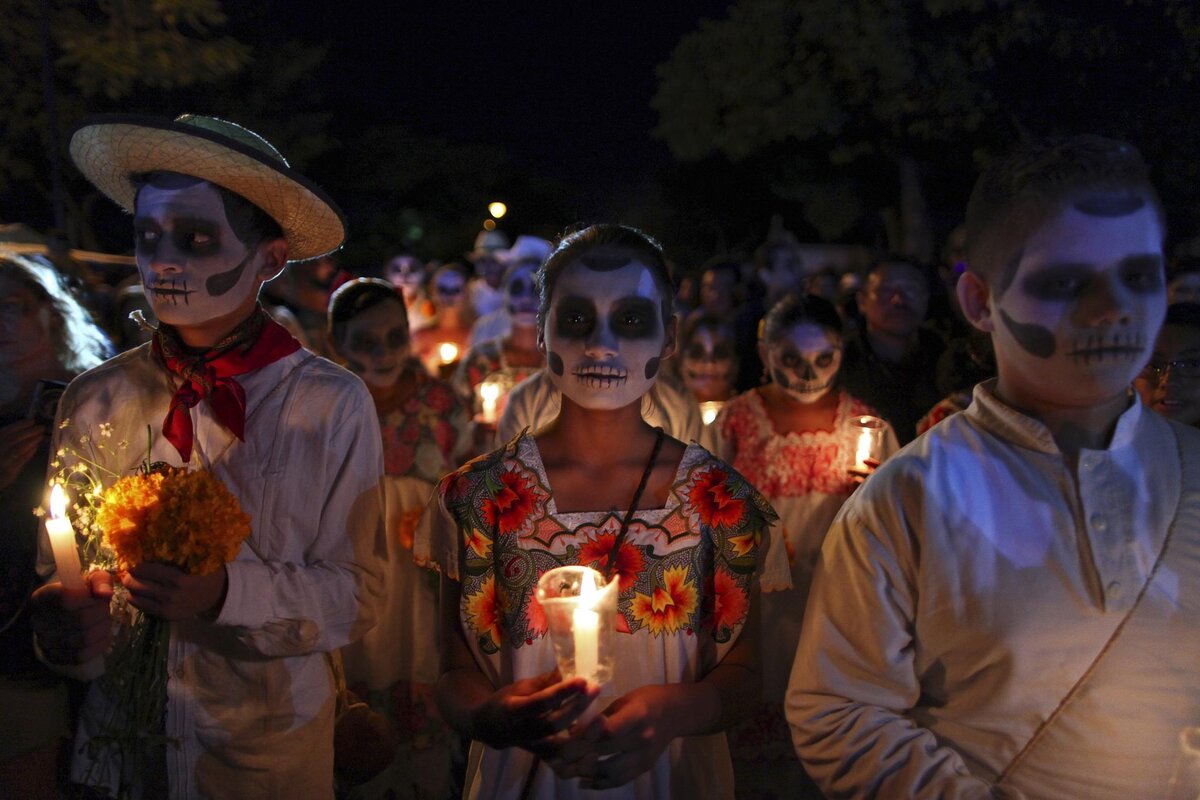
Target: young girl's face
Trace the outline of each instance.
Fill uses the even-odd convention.
[[[640,399],[653,385],[662,360],[673,350],[661,312],[663,298],[649,267],[632,258],[616,268],[608,264],[601,271],[588,267],[585,257],[567,266],[556,281],[542,336],[551,381],[567,397],[584,408],[602,410],[620,409]]]
[[[387,299],[372,306],[345,323],[338,350],[346,362],[347,367],[373,388],[387,388],[395,384],[403,370],[412,349],[406,321],[406,311],[402,301]]]
[[[705,327],[697,327],[691,338],[683,348],[681,356],[681,372],[685,384],[699,400],[725,399],[732,388],[734,377],[734,341],[720,331]]]
[[[842,344],[839,334],[813,323],[802,323],[793,327],[778,338],[762,347],[762,357],[772,381],[798,402],[808,404],[817,402],[833,388],[841,364]]]

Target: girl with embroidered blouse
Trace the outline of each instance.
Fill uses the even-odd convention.
[[[782,534],[771,542],[785,547],[790,571],[781,574],[782,581],[763,581],[763,703],[752,720],[730,734],[740,788],[754,780],[757,797],[792,796],[805,779],[796,758],[782,707],[810,583],[825,533],[840,507],[862,479],[851,471],[857,439],[851,423],[861,415],[878,416],[877,412],[837,386],[842,354],[842,321],[833,304],[814,295],[788,295],[769,310],[760,326],[758,350],[769,382],[729,400],[716,421],[722,455],[760,489],[779,513]],[[890,427],[885,430],[881,456],[885,458],[899,447]]]
[[[450,797],[450,763],[458,739],[438,718],[432,692],[438,676],[436,575],[413,564],[413,534],[434,484],[470,451],[467,412],[447,383],[429,376],[413,358],[404,300],[388,281],[359,278],[340,287],[331,298],[328,312],[329,340],[345,365],[365,382],[375,404],[383,437],[384,469],[383,489],[387,531],[385,581],[386,603],[375,626],[361,640],[342,649],[348,687],[389,721],[392,752],[379,752],[374,764],[363,747],[339,747],[339,759],[354,750],[362,764],[340,764],[343,779],[363,782],[348,796],[356,799],[397,796]],[[442,769],[415,769],[416,763],[441,765]]]
[[[599,224],[564,237],[541,269],[539,314],[540,346],[547,356],[548,374],[562,395],[561,413],[537,433],[524,432],[499,450],[470,462],[440,482],[418,534],[416,550],[442,570],[443,663],[437,698],[448,722],[473,740],[465,796],[488,798],[537,797],[732,798],[732,773],[724,732],[758,696],[757,590],[760,542],[775,516],[760,494],[735,471],[697,445],[684,445],[643,422],[639,404],[675,345],[671,284],[660,246],[635,228]],[[613,677],[606,686],[560,677],[535,586],[541,574],[562,564],[610,568],[618,589]],[[580,716],[595,702],[599,713],[587,721]]]

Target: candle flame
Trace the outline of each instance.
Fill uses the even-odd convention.
[[[457,346],[450,342],[443,342],[438,347],[439,356],[444,364],[450,364],[457,358],[459,350]]]
[[[490,381],[484,381],[480,386],[481,400],[494,402],[499,398],[500,392],[500,387],[497,383]]]
[[[595,604],[598,592],[596,583],[594,570],[589,569],[581,575],[579,590],[580,606],[586,608],[592,608]]]
[[[52,518],[60,518],[66,515],[67,497],[60,484],[55,483],[52,489],[50,497],[50,513]]]

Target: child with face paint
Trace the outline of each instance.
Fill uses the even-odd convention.
[[[442,377],[448,377],[453,374],[451,364],[457,363],[466,352],[473,320],[466,296],[468,275],[464,267],[456,262],[437,267],[429,283],[429,292],[436,314],[431,325],[413,333],[413,349],[416,356],[432,373]],[[446,344],[454,345],[453,356],[448,362],[440,347]]]
[[[114,579],[123,583],[131,607],[168,624],[165,686],[145,691],[165,691],[165,714],[158,731],[170,741],[163,750],[133,751],[106,737],[115,711],[104,682],[91,683],[81,711],[71,779],[93,784],[88,793],[115,795],[119,786],[136,797],[332,797],[335,688],[331,654],[369,630],[383,597],[377,553],[383,551],[380,432],[368,393],[357,377],[306,350],[258,305],[259,289],[292,259],[316,258],[341,246],[345,232],[342,214],[324,192],[290,168],[279,153],[258,135],[225,120],[187,115],[174,120],[118,115],[87,120],[72,136],[70,150],[75,163],[96,187],[133,214],[136,258],[142,284],[159,324],[150,343],[133,348],[76,378],[62,395],[52,448],[98,439],[109,446],[92,451],[97,476],[128,476],[145,461],[211,471],[237,499],[252,528],[234,559],[210,575],[194,575],[167,563],[145,562],[116,573],[90,571],[85,596],[63,590],[45,534],[40,543],[39,571],[50,580],[34,594],[37,642],[48,664],[71,675],[103,655],[129,619],[109,615]]]
[[[807,609],[786,703],[799,757],[826,793],[836,796],[1086,798],[1097,800],[1163,796],[1180,757],[1180,732],[1197,722],[1200,705],[1200,432],[1150,412],[1129,389],[1147,363],[1165,313],[1163,214],[1141,157],[1130,145],[1090,135],[1057,141],[1029,143],[991,165],[978,180],[967,208],[968,265],[956,287],[965,318],[992,337],[999,376],[975,387],[973,402],[894,455],[847,501],[826,537]]]
[[[715,316],[701,312],[693,315],[684,323],[681,335],[681,347],[677,359],[678,378],[699,402],[728,400],[733,393],[737,372],[736,339],[734,331],[730,324]]]
[[[416,756],[449,764],[457,739],[440,720],[433,702],[433,688],[438,676],[437,590],[431,574],[412,563],[413,532],[435,482],[461,462],[470,449],[467,412],[448,383],[429,376],[412,357],[403,297],[386,281],[359,278],[340,287],[331,298],[328,311],[329,339],[341,361],[364,381],[373,399],[383,437],[384,470],[383,489],[387,537],[384,584],[387,602],[374,628],[342,651],[349,688],[387,719],[395,745],[353,777],[365,782],[355,788],[356,799],[412,795],[419,788],[430,796],[450,794],[449,775],[427,775],[412,762]],[[360,742],[345,749],[363,754],[371,743]]]
[[[669,276],[658,245],[635,229],[601,224],[566,237],[546,262],[541,277],[540,336],[552,381],[562,392],[560,415],[534,437],[524,432],[504,447],[461,468],[440,483],[418,535],[417,551],[442,569],[444,661],[438,696],[447,721],[474,740],[466,795],[493,798],[541,797],[728,798],[734,793],[724,732],[759,694],[756,624],[758,542],[775,517],[766,501],[737,473],[699,447],[665,437],[642,420],[640,402],[675,345]],[[611,564],[619,589],[613,681],[604,687],[559,677],[543,611],[532,593],[540,574],[558,565],[581,564],[604,570]],[[579,717],[595,701],[599,714],[586,723]]]
[[[764,692],[755,717],[730,734],[739,789],[766,795],[809,784],[792,749],[782,706],[812,578],[824,535],[840,507],[862,480],[850,471],[857,439],[852,421],[863,415],[878,416],[877,412],[837,385],[842,349],[842,321],[832,303],[812,295],[788,295],[763,317],[758,352],[770,378],[769,383],[729,400],[716,423],[722,455],[768,498],[780,516],[781,537],[770,544],[784,547],[784,552],[770,554],[787,562],[780,584],[764,584],[762,640]],[[889,426],[885,429],[882,457],[886,458],[899,447]]]
[[[489,378],[501,380],[506,387],[514,386],[545,366],[545,358],[538,346],[538,329],[537,324],[538,298],[535,277],[541,262],[533,260],[524,260],[513,264],[507,269],[501,282],[504,292],[504,311],[510,324],[508,333],[472,347],[459,365],[455,377],[455,387],[463,401],[470,407],[476,406],[476,387]],[[502,402],[497,409],[498,413],[504,411]],[[494,422],[487,427],[494,433]]]

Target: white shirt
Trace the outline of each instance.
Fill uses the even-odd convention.
[[[508,442],[527,427],[532,434],[556,418],[561,408],[561,394],[542,369],[517,385],[508,395],[505,408],[497,424],[496,443],[498,447]],[[664,380],[658,380],[642,400],[641,415],[647,423],[655,427],[662,427],[667,434],[683,442],[698,441],[706,445],[711,441],[706,434],[698,404],[690,393],[682,392]]]
[[[209,467],[237,497],[251,519],[251,537],[227,567],[228,591],[218,618],[211,624],[195,618],[172,623],[169,643],[166,734],[182,744],[167,749],[167,773],[171,798],[333,797],[332,738],[335,691],[328,653],[360,637],[372,625],[380,598],[379,558],[384,548],[379,484],[383,469],[378,419],[365,385],[350,373],[302,349],[264,368],[235,378],[245,389],[247,405],[246,441],[240,442],[214,419],[206,400],[191,410],[196,439],[191,468]],[[113,425],[100,459],[105,467],[125,475],[143,461],[147,424],[155,431],[151,459],[179,465],[180,455],[159,433],[173,392],[173,377],[158,365],[147,344],[120,355],[75,379],[63,395],[54,447],[83,436],[98,437],[101,422]],[[77,747],[94,734],[106,699],[94,684],[82,712]],[[43,533],[38,571],[53,575],[53,556]],[[82,779],[91,761],[81,754],[73,766],[73,779]]]
[[[824,542],[785,704],[796,748],[807,769],[830,797],[943,798],[1123,798],[1163,796],[1177,754],[1180,729],[1200,722],[1200,447],[1200,432],[1168,422],[1136,402],[1119,418],[1108,449],[1080,451],[1077,467],[1059,451],[1045,426],[998,401],[991,382],[977,386],[974,402],[893,456],[844,506]],[[1131,607],[1149,576],[1171,524],[1172,543],[1141,605],[1087,684],[1020,766],[998,785],[997,778],[1089,667]]]

